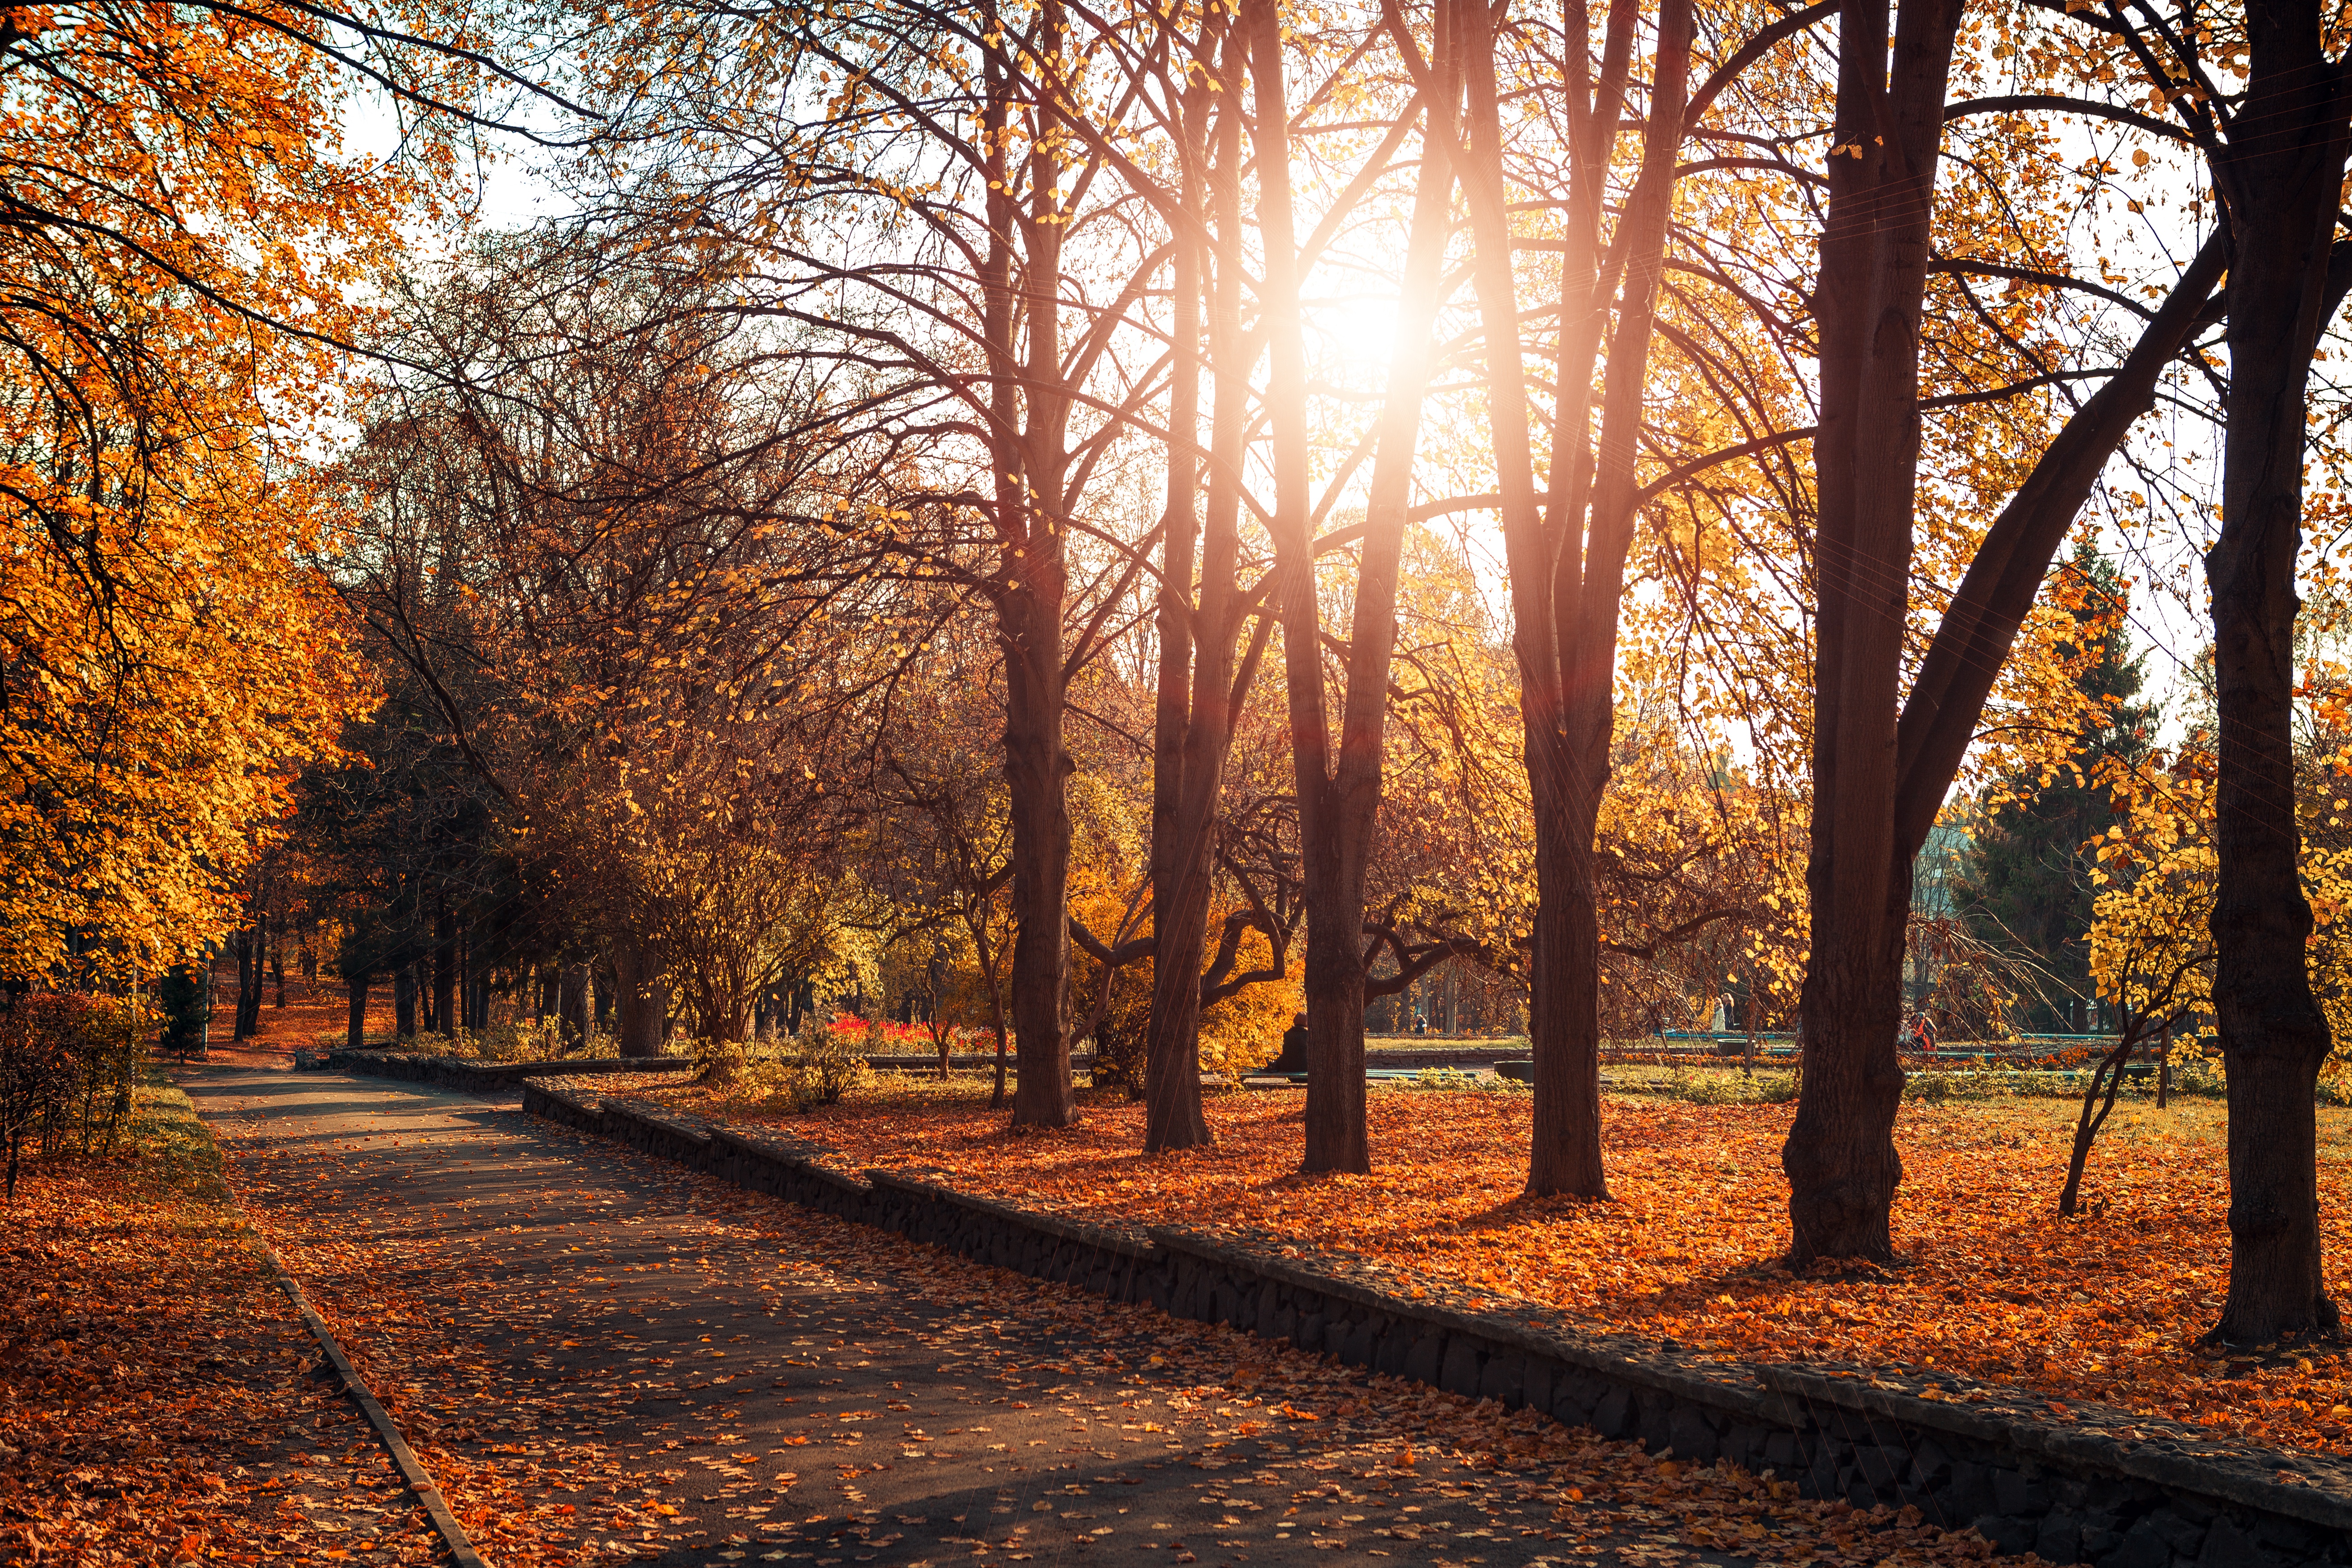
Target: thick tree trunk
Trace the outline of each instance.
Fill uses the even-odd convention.
[[[586,1043],[589,1036],[589,968],[584,963],[565,965],[562,973],[559,997],[559,1016],[563,1050],[567,1053],[582,1048]]]
[[[2207,561],[2215,635],[2218,731],[2216,961],[2212,992],[2227,1076],[2232,1253],[2231,1288],[2215,1336],[2227,1343],[2257,1343],[2338,1327],[2338,1312],[2324,1290],[2315,1172],[2315,1080],[2332,1040],[2310,986],[2305,948],[2313,920],[2299,882],[2292,704],[2296,686],[2294,643],[2309,367],[2329,297],[2328,263],[2346,155],[2344,71],[2323,54],[2320,7],[2311,0],[2248,7],[2251,76],[2239,122],[2262,128],[2222,156],[2214,173],[2236,239],[2228,287],[2230,374],[2224,434],[2222,531]]]
[[[394,972],[395,1033],[400,1039],[413,1038],[418,1032],[417,993],[413,963],[404,962]]]
[[[627,1058],[647,1058],[660,1056],[667,999],[661,969],[641,942],[628,938],[614,941],[611,949],[615,983],[619,1055]]]
[[[1814,565],[1817,593],[1812,832],[1808,873],[1812,942],[1801,1001],[1801,1088],[1798,1112],[1782,1155],[1791,1186],[1791,1264],[1824,1258],[1892,1258],[1890,1209],[1902,1168],[1891,1136],[1905,1079],[1896,1058],[1902,944],[1909,901],[1911,861],[1896,842],[1898,701],[1918,447],[1918,331],[1948,75],[1960,8],[1958,0],[1901,0],[1890,74],[1885,0],[1851,0],[1842,14],[1836,142],[1861,153],[1830,159],[1831,198],[1821,245],[1821,421],[1815,445],[1820,499]]]
[[[346,976],[347,1004],[346,1046],[348,1049],[358,1050],[364,1045],[366,1015],[372,977],[366,973]]]

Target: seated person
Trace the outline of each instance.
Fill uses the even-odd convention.
[[[1268,1075],[1304,1074],[1308,1070],[1307,1058],[1308,1040],[1306,1014],[1302,1012],[1295,1015],[1293,1026],[1283,1034],[1280,1053],[1274,1062],[1261,1071]]]

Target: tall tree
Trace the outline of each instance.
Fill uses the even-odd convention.
[[[2205,90],[2183,107],[2205,150],[2231,248],[2227,294],[2230,374],[2223,416],[2221,530],[2206,560],[2215,639],[2218,753],[2213,1000],[2228,1079],[2231,1285],[2215,1334],[2225,1342],[2255,1343],[2338,1328],[2340,1318],[2324,1286],[2316,1163],[2315,1082],[2333,1042],[2305,968],[2312,915],[2299,879],[2293,724],[2297,557],[2301,547],[2307,404],[2312,357],[2352,274],[2333,237],[2340,212],[2352,103],[2352,55],[2330,58],[2325,35],[2336,22],[2315,0],[2250,0],[2244,9],[2247,88],[2233,110],[2211,93],[2192,40],[2176,64]]]
[[[1841,11],[1837,113],[1814,303],[1820,329],[1812,824],[1807,872],[1811,935],[1801,1000],[1802,1095],[1782,1157],[1791,1185],[1791,1259],[1893,1256],[1888,1216],[1902,1169],[1891,1136],[1904,1079],[1896,1057],[1901,966],[1912,867],[1976,732],[1985,702],[2059,547],[2106,463],[2150,406],[2165,371],[2214,318],[2228,244],[2217,235],[2198,249],[2123,358],[2048,439],[1972,554],[1905,692],[1901,687],[1920,441],[1919,343],[1940,142],[1948,119],[2047,107],[2105,119],[2134,110],[2063,96],[1945,102],[1959,9],[1955,0],[1899,0],[1890,39],[1885,5],[1852,0]]]

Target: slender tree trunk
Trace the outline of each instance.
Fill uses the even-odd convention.
[[[1441,48],[1423,86],[1429,117],[1408,240],[1402,290],[1370,483],[1343,691],[1339,751],[1316,818],[1300,820],[1309,910],[1307,999],[1309,1032],[1309,1126],[1313,1127],[1318,1038],[1324,1055],[1355,1085],[1352,1098],[1339,1097],[1368,1163],[1362,1095],[1367,975],[1364,952],[1366,875],[1375,838],[1382,792],[1385,735],[1402,544],[1410,513],[1412,473],[1451,214],[1454,169],[1452,151],[1460,87],[1457,55]],[[1301,538],[1293,546],[1311,552],[1312,541]],[[1327,930],[1318,939],[1318,910]],[[1286,647],[1293,636],[1286,616]],[[1321,697],[1319,672],[1312,694]]]
[[[413,963],[404,962],[394,972],[395,1034],[401,1039],[412,1038],[418,1033],[417,994]]]
[[[1486,353],[1491,426],[1510,589],[1527,769],[1534,823],[1537,898],[1529,954],[1529,1047],[1534,1064],[1536,1131],[1530,1150],[1530,1193],[1606,1196],[1600,1151],[1597,1061],[1589,1074],[1577,1063],[1575,1016],[1593,1000],[1577,996],[1571,954],[1580,942],[1597,942],[1597,928],[1573,919],[1575,861],[1552,607],[1553,544],[1547,541],[1535,483],[1503,165],[1490,17],[1481,5],[1456,0],[1444,8],[1450,47],[1462,52],[1467,92],[1467,157],[1462,178],[1475,238],[1474,276]]]
[[[233,1015],[232,1041],[239,1041],[252,1037],[257,1031],[257,1021],[264,975],[262,949],[265,939],[261,925],[257,923],[240,930],[234,942],[238,963],[238,989]]]
[[[1275,595],[1283,626],[1286,683],[1296,777],[1307,938],[1304,982],[1308,1036],[1303,1171],[1367,1172],[1370,1168],[1361,1022],[1362,973],[1360,918],[1349,927],[1341,902],[1332,817],[1331,744],[1323,680],[1319,595],[1314,566],[1310,486],[1311,452],[1295,220],[1289,184],[1291,159],[1278,0],[1243,0],[1238,18],[1250,44],[1255,163],[1259,174],[1258,219],[1263,243],[1261,304],[1269,348],[1268,397],[1275,489],[1273,532],[1277,560]]]
[[[346,1047],[356,1051],[364,1046],[366,1015],[372,977],[364,973],[346,977],[347,1003]]]
[[[1193,689],[1195,658],[1213,663],[1209,649],[1231,629],[1208,621],[1212,585],[1203,578],[1196,614],[1193,586],[1199,538],[1198,455],[1203,247],[1197,234],[1180,226],[1175,237],[1172,274],[1174,331],[1162,574],[1158,616],[1159,682],[1155,696],[1151,860],[1153,900],[1153,985],[1145,1044],[1146,1152],[1204,1146],[1213,1141],[1202,1108],[1198,1070],[1199,972],[1210,889],[1208,834],[1193,821],[1192,766],[1201,758],[1193,731],[1202,721]],[[1212,101],[1205,79],[1183,99],[1181,197],[1190,210],[1200,211],[1206,182],[1201,175],[1210,140],[1202,132]],[[1218,349],[1228,353],[1229,324],[1220,319]],[[1220,264],[1220,296],[1230,287],[1229,268]],[[1220,407],[1230,395],[1221,380]]]
[[[1064,743],[1063,623],[1067,592],[1064,505],[1066,459],[1061,446],[1070,398],[1060,379],[1057,188],[1050,176],[1033,181],[1025,223],[1016,207],[1003,148],[1015,102],[1007,66],[993,47],[982,59],[988,88],[983,127],[992,179],[990,249],[982,268],[984,330],[989,363],[997,534],[1007,564],[996,593],[996,608],[1006,660],[1006,759],[1015,934],[1011,961],[1011,1011],[1018,1069],[1011,1120],[1016,1127],[1060,1127],[1076,1122],[1067,1036],[1067,883],[1070,841],[1066,781],[1074,765]],[[1045,0],[1038,35],[1060,42],[1059,0]],[[1025,268],[1015,289],[1012,237],[1017,228],[1026,241]],[[1025,355],[1014,344],[1016,331],[1026,331]],[[1040,124],[1051,124],[1051,110],[1039,108]]]
[[[272,931],[270,949],[270,972],[274,993],[274,1007],[282,1010],[287,1005],[284,942],[285,933],[282,924]]]
[[[1057,535],[1029,548],[1033,568],[1007,597],[1002,615],[1007,629],[1006,768],[1012,831],[1013,897],[1015,933],[1011,961],[1012,1013],[1018,1068],[1012,1118],[1015,1126],[1060,1127],[1076,1122],[1066,1031],[1067,947],[1066,897],[1071,834],[1064,785],[1073,764],[1063,746],[1060,645],[1062,575]]]
[[[1842,14],[1836,143],[1860,153],[1830,158],[1831,198],[1821,245],[1821,422],[1815,442],[1819,492],[1812,829],[1808,876],[1812,939],[1801,1000],[1801,1091],[1782,1162],[1791,1184],[1792,1265],[1822,1258],[1892,1258],[1890,1209],[1902,1168],[1891,1136],[1905,1079],[1897,1058],[1903,935],[1910,900],[1910,858],[1900,851],[1895,826],[1898,703],[1919,434],[1916,406],[1918,336],[1945,95],[1960,0],[1900,0],[1890,73],[1885,0],[1851,0]]]
[[[2137,1039],[2135,1030],[2127,1026],[2122,1032],[2116,1047],[2099,1058],[2083,1100],[2070,1153],[2068,1171],[2058,1205],[2061,1215],[2071,1216],[2079,1212],[2081,1182],[2094,1142],[2110,1115],[2125,1080],[2125,1069]]]
[[[2344,69],[2326,59],[2316,0],[2247,7],[2252,73],[2238,123],[2262,127],[2222,156],[2214,171],[2236,240],[2228,284],[2230,374],[2224,423],[2222,531],[2207,561],[2214,628],[2219,751],[2214,1002],[2227,1076],[2232,1255],[2230,1291],[2214,1337],[2228,1343],[2257,1343],[2338,1327],[2338,1311],[2324,1289],[2315,1163],[2315,1079],[2332,1047],[2329,1029],[2310,989],[2305,946],[2313,921],[2300,885],[2293,742],[2294,645],[2309,369],[2326,305],[2330,242],[2345,167],[2347,89]]]

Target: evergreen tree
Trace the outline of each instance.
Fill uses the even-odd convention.
[[[2135,760],[2146,752],[2157,705],[2137,700],[2144,683],[2142,656],[2135,655],[2124,621],[2127,587],[2115,564],[2084,541],[2060,570],[2080,601],[2081,642],[2060,645],[2059,653],[2077,665],[2076,683],[2094,712],[2073,740],[2068,759],[2043,785],[2038,774],[2012,778],[1992,788],[1954,893],[1968,926],[1978,941],[2028,961],[2046,976],[2047,994],[2028,1005],[2019,1022],[2029,1032],[2076,1032],[2096,1025],[2088,943],[2093,901],[2090,859],[2081,847],[2116,819],[2106,789],[2091,781],[2096,763],[2108,755]]]
[[[158,1005],[163,1020],[162,1043],[163,1050],[183,1060],[205,1047],[206,1016],[209,1005],[205,972],[210,958],[173,965],[163,973],[158,986]]]

